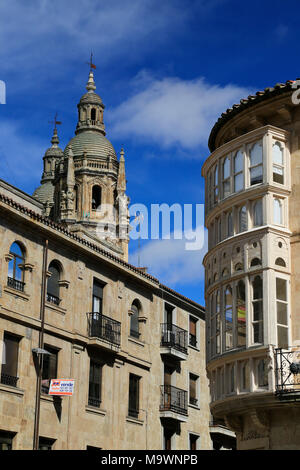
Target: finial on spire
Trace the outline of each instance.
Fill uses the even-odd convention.
[[[96,66],[93,62],[93,54],[91,50],[91,52],[90,61],[86,63],[90,66],[90,71],[91,73],[92,69],[96,69]]]
[[[56,146],[57,147],[59,143],[59,140],[57,132],[57,125],[61,125],[62,123],[62,122],[57,120],[57,117],[58,113],[56,112],[54,119],[54,121],[49,121],[49,123],[54,124],[54,126],[53,135],[51,140],[52,146]]]
[[[90,66],[89,78],[87,83],[86,88],[88,91],[89,92],[94,92],[96,88],[95,81],[94,83],[93,69],[96,69],[96,65],[93,62],[93,54],[91,51],[90,61],[86,63]]]

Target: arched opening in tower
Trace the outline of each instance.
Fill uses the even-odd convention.
[[[94,185],[92,189],[92,210],[95,210],[100,209],[101,203],[101,187],[97,185]]]
[[[92,121],[96,121],[96,110],[97,109],[93,108],[91,110],[91,119]]]

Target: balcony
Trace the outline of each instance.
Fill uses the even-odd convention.
[[[188,332],[177,326],[172,324],[165,323],[161,325],[161,354],[166,355],[173,358],[177,360],[186,360],[188,353],[188,346],[187,342],[188,338]]]
[[[121,339],[121,323],[111,318],[96,312],[88,313],[88,335],[90,339],[90,345],[100,347],[104,349],[108,349],[111,351],[118,351],[120,347]]]
[[[160,418],[170,419],[183,422],[187,422],[188,410],[188,406],[187,391],[178,388],[170,385],[162,385],[161,388],[160,413]]]
[[[16,290],[21,291],[19,292],[24,292],[24,289],[25,283],[19,280],[9,277],[7,279],[7,286]]]
[[[60,302],[60,299],[56,296],[52,294],[48,293],[47,294],[47,298],[46,296],[47,302],[48,302],[53,304],[57,306],[59,306]]]
[[[17,385],[18,377],[15,377],[7,374],[1,373],[1,383],[5,385],[8,385],[13,387],[17,387]]]
[[[281,348],[277,348],[279,349],[275,349],[275,376],[276,390],[275,394],[281,400],[287,401],[289,400],[296,401],[300,401],[300,350],[284,350]]]

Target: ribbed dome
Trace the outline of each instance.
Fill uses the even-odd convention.
[[[101,98],[98,94],[89,92],[87,93],[86,93],[81,97],[79,105],[80,104],[97,104],[102,106],[103,108],[104,106]]]
[[[54,193],[54,187],[51,181],[48,181],[36,188],[33,194],[33,197],[37,199],[42,203],[44,204],[48,201],[53,201]]]
[[[113,146],[104,135],[99,132],[95,131],[90,131],[86,130],[79,133],[73,138],[70,141],[66,147],[65,152],[65,156],[67,147],[71,147],[74,157],[81,156],[86,152],[87,156],[105,158],[109,155],[116,159],[117,159],[115,150]]]
[[[45,157],[56,157],[61,158],[59,157],[63,156],[63,152],[61,148],[57,147],[51,147],[47,149],[45,153]]]

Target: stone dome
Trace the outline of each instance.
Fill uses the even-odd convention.
[[[86,92],[81,98],[79,104],[94,104],[101,105],[104,109],[104,106],[101,98],[98,94],[89,92]]]
[[[68,147],[71,147],[74,157],[82,157],[83,153],[86,152],[88,157],[94,157],[104,159],[106,159],[109,155],[113,158],[117,159],[116,153],[114,148],[110,141],[101,133],[95,130],[85,130],[79,133],[74,137],[70,140],[65,149],[65,155]]]

